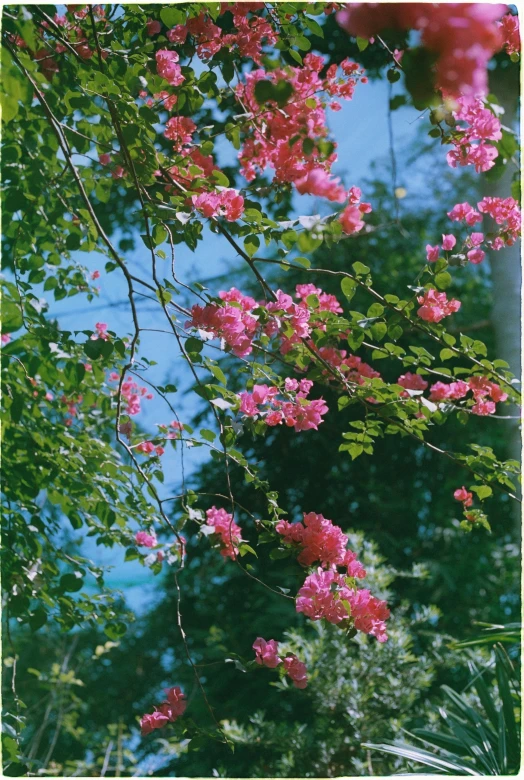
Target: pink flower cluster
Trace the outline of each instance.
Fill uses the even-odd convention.
[[[336,566],[342,566],[347,568],[347,575],[356,578],[364,578],[366,573],[362,565],[356,558],[356,554],[347,548],[349,540],[339,527],[333,524],[331,520],[324,518],[323,515],[312,512],[303,515],[303,522],[291,523],[285,520],[280,520],[275,527],[286,543],[295,546],[300,551],[297,560],[302,566],[309,566],[318,561],[323,567]]]
[[[186,323],[186,327],[196,328],[215,337],[221,338],[231,349],[235,355],[242,357],[252,352],[252,342],[258,326],[258,318],[251,313],[257,306],[255,299],[245,296],[235,288],[227,292],[223,291],[219,292],[219,296],[225,303],[224,307],[214,303],[203,306],[194,305],[191,310],[191,320]]]
[[[307,668],[305,664],[299,660],[296,656],[291,654],[282,659],[278,654],[278,643],[274,640],[268,640],[258,637],[252,645],[256,655],[255,660],[259,665],[263,665],[269,668],[276,668],[282,663],[285,669],[286,673],[291,679],[295,687],[302,689],[307,688]]]
[[[331,168],[337,157],[333,149],[324,152],[322,143],[328,135],[324,103],[319,96],[320,92],[350,100],[357,81],[364,74],[358,66],[346,59],[342,65],[342,78],[337,79],[337,65],[330,66],[324,79],[318,74],[324,66],[324,58],[310,53],[304,59],[304,67],[277,68],[269,73],[262,69],[252,71],[246,74],[245,82],[236,86],[236,94],[245,111],[250,112],[252,119],[239,156],[243,174],[249,182],[255,178],[257,171],[264,172],[267,167],[275,169],[275,182],[294,182],[300,192],[320,195],[336,202],[344,202],[344,191],[337,179],[331,179],[329,175]],[[278,106],[273,100],[260,107],[255,97],[255,91],[258,84],[264,81],[276,85],[286,82],[292,86],[292,93],[285,106]]]
[[[464,509],[471,507],[473,503],[473,495],[470,491],[469,493],[463,485],[461,488],[454,491],[454,498],[458,501],[462,501]]]
[[[327,413],[328,408],[323,399],[311,400],[306,399],[313,385],[311,381],[303,379],[299,382],[294,379],[286,378],[285,383],[285,394],[294,394],[294,400],[288,401],[276,398],[279,392],[277,387],[270,387],[266,385],[255,385],[252,393],[244,392],[240,394],[240,412],[246,416],[251,417],[261,416],[267,425],[273,427],[284,422],[289,427],[293,427],[297,432],[311,429],[318,430],[318,425],[323,422],[322,416]],[[265,411],[259,407],[266,405]]]
[[[157,539],[155,535],[151,535],[144,531],[140,531],[135,534],[135,540],[137,545],[146,547],[151,548],[157,546]]]
[[[402,375],[398,378],[397,383],[408,390],[419,391],[424,391],[428,386],[428,382],[424,380],[422,376],[407,371],[406,374]],[[408,393],[401,394],[405,397],[409,395]]]
[[[518,16],[507,13],[501,20],[500,24],[505,46],[506,52],[510,55],[520,52],[521,44],[519,30],[519,21]]]
[[[243,2],[241,3],[222,3],[221,14],[231,10],[233,17],[233,24],[237,32],[227,34],[204,12],[195,17],[188,19],[185,25],[180,24],[171,29],[167,34],[168,39],[173,43],[177,44],[184,43],[189,35],[194,39],[197,54],[202,60],[207,60],[216,54],[224,47],[231,49],[236,48],[242,57],[247,57],[260,64],[263,44],[271,45],[277,42],[277,36],[269,20],[261,16],[249,15],[258,10],[264,10],[264,4],[257,2]]]
[[[145,454],[160,456],[164,454],[165,450],[162,446],[156,445],[150,441],[145,441],[136,445],[136,451]]]
[[[438,87],[454,97],[484,95],[488,92],[487,77],[487,65],[491,57],[503,47],[504,39],[502,31],[497,23],[507,11],[507,6],[503,4],[469,3],[415,3],[348,3],[337,15],[337,22],[351,35],[370,38],[386,28],[405,29],[416,29],[421,31],[421,44],[437,54],[436,73]]]
[[[92,334],[91,340],[96,340],[101,339],[107,342],[110,338],[107,332],[108,325],[106,323],[98,322],[95,325],[96,333]]]
[[[180,65],[178,64],[179,60],[179,56],[177,52],[164,49],[157,51],[155,55],[158,75],[167,81],[171,86],[180,86],[185,80],[182,74]]]
[[[496,413],[496,403],[506,401],[509,395],[501,389],[499,385],[491,381],[486,376],[473,375],[466,381],[459,380],[448,384],[439,381],[430,387],[430,401],[450,401],[462,399],[471,390],[475,404],[471,407],[471,413],[481,416],[485,416]]]
[[[417,301],[421,305],[417,312],[418,316],[425,321],[436,323],[440,322],[443,318],[457,312],[461,306],[461,302],[455,299],[448,300],[446,293],[438,291],[434,289],[424,291],[424,295],[417,297]]]
[[[240,219],[244,211],[244,199],[237,190],[231,189],[224,189],[220,191],[204,193],[192,197],[193,206],[207,218],[212,218],[218,216],[224,216],[226,220],[232,222]]]
[[[322,347],[318,348],[312,341],[308,343],[311,349],[319,355],[325,363],[336,369],[345,376],[346,380],[352,383],[360,385],[365,385],[367,380],[375,378],[380,378],[380,373],[374,369],[368,364],[362,361],[360,357],[350,354],[345,350],[341,350],[331,346]],[[334,377],[326,370],[322,373],[328,381],[331,381]]]
[[[464,248],[469,250],[466,255],[468,260],[473,264],[479,264],[485,259],[485,252],[478,247],[484,242],[484,234],[480,232],[472,232],[466,239]],[[439,258],[441,248],[446,252],[451,252],[456,245],[456,237],[451,234],[442,234],[442,247],[438,245],[434,246],[426,245],[426,255],[428,262],[436,262]]]
[[[372,211],[371,204],[364,202],[360,202],[361,194],[360,188],[356,187],[352,187],[348,192],[349,200],[348,205],[344,208],[339,217],[339,221],[342,227],[343,232],[350,235],[360,231],[364,226],[363,215]]]
[[[171,118],[167,121],[164,133],[165,137],[175,142],[174,147],[175,151],[180,152],[183,147],[192,143],[192,136],[197,128],[196,124],[188,117],[182,117],[176,116]]]
[[[153,395],[146,387],[137,385],[139,384],[131,379],[126,379],[122,384],[121,395],[124,402],[125,410],[126,414],[133,416],[137,414],[141,411],[141,398],[145,398],[149,400],[153,399]],[[109,375],[109,381],[119,382],[120,378],[119,373],[113,372]]]
[[[521,228],[521,212],[518,202],[511,197],[503,198],[487,196],[477,203],[477,210],[467,202],[456,204],[446,215],[453,221],[462,222],[471,227],[482,220],[484,215],[490,216],[500,227],[497,235],[493,238],[485,240],[483,233],[472,233],[466,240],[466,246],[472,247],[476,257],[481,257],[478,253],[482,253],[482,259],[473,259],[468,251],[468,257],[471,262],[481,262],[485,254],[478,247],[485,241],[486,246],[493,250],[499,250],[506,246],[512,246],[519,237]]]
[[[213,505],[206,513],[206,522],[207,526],[213,529],[214,533],[218,538],[221,547],[220,552],[223,557],[228,557],[234,560],[238,554],[238,549],[237,545],[241,542],[241,529],[235,522],[232,514],[228,513],[223,509],[218,509]]]
[[[476,173],[484,172],[493,167],[498,156],[498,149],[486,141],[499,141],[502,137],[501,122],[489,109],[485,108],[481,98],[474,99],[461,97],[456,100],[458,108],[452,112],[456,120],[467,122],[469,126],[465,128],[457,126],[451,135],[452,143],[454,147],[447,155],[447,162],[452,167],[474,165]]]
[[[385,621],[389,618],[390,612],[385,602],[376,598],[366,589],[356,589],[348,585],[344,576],[333,569],[325,570],[318,568],[316,572],[309,575],[300,589],[296,601],[296,610],[313,620],[326,619],[329,623],[337,624],[347,620],[351,620],[354,628],[368,634],[375,636],[379,642],[387,642],[387,637]]]
[[[175,722],[185,711],[187,704],[185,695],[179,687],[177,686],[171,688],[165,689],[166,701],[162,702],[159,706],[155,706],[155,711],[150,714],[146,714],[140,719],[142,737],[149,734],[154,730],[162,728],[170,722]]]

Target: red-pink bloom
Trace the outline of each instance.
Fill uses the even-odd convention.
[[[147,735],[156,729],[161,728],[169,722],[169,717],[158,710],[150,714],[145,714],[140,721],[142,737],[143,736]]]
[[[156,536],[150,534],[144,531],[140,531],[135,534],[135,540],[137,545],[146,547],[151,548],[156,546],[157,542]]]
[[[1,335],[1,341],[2,345],[4,345],[8,344],[11,340],[11,335],[8,333],[4,333],[2,334]]]
[[[185,700],[185,696],[180,687],[176,686],[165,689],[166,698],[171,710],[171,721],[180,716],[185,712],[187,705],[187,701]]]
[[[308,171],[302,178],[295,180],[295,185],[299,194],[311,194],[326,198],[331,201],[340,203],[344,202],[346,195],[345,189],[341,186],[339,178],[333,178],[324,168],[316,168]]]
[[[496,409],[496,404],[492,401],[478,400],[471,409],[472,413],[481,416],[486,416],[495,413]]]
[[[157,51],[155,56],[156,60],[158,74],[173,86],[180,86],[185,80],[182,74],[180,64],[178,66],[179,56],[176,52],[164,49]]]
[[[140,443],[136,447],[136,451],[146,454],[152,454],[155,450],[155,446],[153,442],[149,441],[145,441]]]
[[[468,250],[467,255],[468,260],[473,264],[478,264],[482,262],[485,257],[485,252],[478,248]]]
[[[105,323],[97,322],[95,324],[96,334],[91,335],[91,340],[101,339],[105,341],[109,340],[109,335],[107,332],[108,325]]]
[[[410,372],[406,372],[406,374],[402,375],[398,378],[397,383],[398,384],[407,389],[418,391],[424,391],[428,387],[428,383],[424,380],[422,376]]]
[[[255,641],[252,646],[255,651],[256,655],[255,659],[257,664],[265,666],[269,668],[275,668],[280,664],[282,660],[278,655],[278,643],[272,639],[267,641],[260,637],[258,637]]]
[[[309,566],[318,561],[322,566],[336,565],[348,567],[348,575],[353,577],[362,578],[366,576],[366,572],[354,553],[346,548],[349,540],[339,527],[333,524],[331,520],[324,518],[323,515],[311,512],[303,515],[303,522],[293,524],[281,519],[276,526],[276,531],[281,534],[286,543],[296,545],[300,551],[297,559],[303,566]]]
[[[319,568],[316,572],[307,577],[297,596],[296,605],[297,612],[302,612],[313,620],[325,619],[330,622],[335,624],[352,617],[356,629],[375,636],[380,643],[387,640],[385,621],[390,615],[385,602],[377,599],[370,594],[369,590],[355,590],[347,585],[344,577],[332,569],[325,571]],[[350,611],[345,606],[349,603]]]
[[[438,323],[445,317],[459,310],[461,305],[460,301],[454,299],[448,300],[446,294],[433,289],[425,290],[424,296],[418,296],[417,300],[421,305],[417,312],[418,316],[425,321]]]
[[[519,21],[518,16],[507,13],[500,21],[501,30],[504,40],[504,45],[508,54],[511,55],[519,52],[521,47],[519,29]]]
[[[403,30],[416,29],[420,31],[422,45],[437,54],[436,73],[438,86],[453,96],[487,94],[487,62],[502,47],[504,40],[497,22],[508,8],[502,4],[468,3],[457,4],[395,3],[347,3],[337,14],[337,21],[351,35],[369,38],[387,28],[394,28]]]
[[[205,217],[210,218],[223,215],[229,221],[236,221],[242,216],[244,209],[244,198],[239,194],[237,190],[229,189],[225,189],[219,192],[205,193],[192,197],[192,201],[195,208],[201,212]]]
[[[172,43],[179,44],[183,44],[187,37],[188,31],[186,25],[177,25],[167,32],[167,37]]]
[[[456,500],[463,502],[465,508],[471,506],[473,502],[473,496],[471,492],[468,492],[463,485],[462,488],[455,490],[453,495]]]
[[[429,262],[436,262],[439,257],[440,246],[432,246],[428,244],[426,247],[426,257]]]
[[[284,658],[283,663],[287,674],[293,682],[294,686],[300,689],[303,689],[307,687],[307,666],[294,655],[291,655]]]
[[[465,221],[470,226],[482,221],[482,215],[477,212],[471,205],[466,202],[458,204],[456,204],[447,215],[452,221]]]
[[[175,149],[179,150],[185,145],[192,143],[192,136],[197,128],[195,123],[188,117],[177,117],[172,117],[167,121],[164,133],[165,137],[175,142]]]
[[[98,279],[100,276],[100,271],[96,270],[91,273],[91,279],[94,280]]]
[[[215,534],[219,537],[221,548],[220,552],[223,557],[228,557],[234,560],[238,554],[238,549],[237,545],[241,542],[241,529],[235,522],[233,516],[222,509],[218,509],[213,505],[206,513],[206,524],[213,529]]]
[[[350,235],[360,231],[364,226],[364,222],[362,218],[362,213],[358,206],[354,205],[348,205],[341,213],[339,217],[339,222],[341,223],[343,232]]]
[[[442,247],[444,251],[452,251],[456,244],[456,239],[454,235],[450,234],[442,234]]]
[[[99,155],[99,160],[100,164],[105,165],[109,165],[111,162],[111,155],[107,153],[103,153]]]
[[[219,296],[225,303],[224,307],[209,303],[205,306],[194,305],[191,309],[192,319],[186,323],[186,327],[192,327],[222,338],[237,356],[242,357],[252,352],[252,342],[258,327],[258,319],[250,313],[257,305],[255,300],[248,296],[244,296],[234,287],[228,292],[220,291]],[[228,305],[231,302],[239,303],[240,307]]]
[[[161,24],[159,21],[148,19],[146,26],[147,33],[150,37],[157,34],[161,31]]]

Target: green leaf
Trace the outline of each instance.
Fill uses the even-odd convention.
[[[452,280],[451,275],[447,272],[442,272],[437,274],[434,278],[435,283],[438,288],[442,290],[446,289],[451,284]]]
[[[185,348],[187,352],[192,353],[198,353],[202,352],[204,345],[202,341],[198,339],[193,337],[189,337],[185,343]]]
[[[253,257],[256,253],[260,245],[260,240],[258,236],[254,234],[247,236],[244,240],[244,248],[249,257]]]
[[[352,267],[354,271],[357,276],[361,275],[365,275],[369,273],[370,272],[370,268],[362,263],[358,261],[354,263],[353,262]]]
[[[369,45],[369,40],[366,38],[362,38],[364,37],[357,36],[356,40],[357,46],[360,52],[362,52],[366,50]]]
[[[63,575],[60,579],[60,589],[65,592],[75,592],[79,591],[83,587],[84,581],[80,573],[76,572]]]

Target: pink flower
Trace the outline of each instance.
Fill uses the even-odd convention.
[[[97,270],[96,270],[91,273],[91,279],[94,280],[98,279],[100,276],[100,272]]]
[[[103,153],[99,155],[99,161],[101,165],[109,165],[111,162],[111,155],[107,153]]]
[[[519,52],[521,48],[519,30],[519,17],[508,12],[500,21],[501,30],[504,40],[504,44],[507,54],[511,55]]]
[[[275,668],[280,664],[282,659],[278,655],[278,643],[272,639],[267,641],[260,637],[258,637],[255,641],[252,646],[255,651],[257,664],[265,666],[269,668]]]
[[[4,345],[8,344],[11,340],[11,334],[7,333],[3,333],[2,335],[1,333],[1,344]]]
[[[188,32],[186,25],[177,25],[167,32],[167,38],[173,43],[178,44],[182,44],[185,42]]]
[[[424,391],[428,387],[428,383],[424,380],[422,376],[408,372],[403,376],[402,374],[398,379],[396,383],[407,389],[418,391]]]
[[[472,226],[478,222],[482,222],[482,216],[466,202],[460,204],[456,204],[447,215],[452,221],[465,221],[468,225]]]
[[[438,245],[433,247],[429,243],[426,247],[426,257],[429,262],[436,262],[439,257],[439,253],[440,249]]]
[[[293,682],[294,686],[300,689],[303,689],[307,687],[307,666],[294,655],[290,655],[285,658],[283,662],[286,672]]]
[[[149,534],[144,531],[140,531],[135,534],[135,540],[137,545],[146,547],[151,548],[157,546],[157,541],[156,536]]]
[[[364,227],[364,223],[360,209],[356,206],[348,205],[341,213],[339,217],[339,222],[341,223],[343,232],[350,235],[360,231]]]
[[[105,323],[97,322],[95,324],[96,334],[91,335],[91,340],[101,339],[105,341],[109,340],[109,336],[107,332],[108,325]]]
[[[157,66],[157,71],[160,76],[173,86],[180,86],[185,80],[182,74],[180,66],[178,64],[179,56],[176,52],[167,50],[158,50],[155,55]]]
[[[142,737],[151,733],[155,729],[161,728],[169,722],[169,717],[158,711],[151,714],[147,714],[142,717],[140,721]]]
[[[171,719],[179,717],[186,711],[187,703],[185,696],[180,687],[175,686],[164,690],[166,697],[172,713]]]
[[[471,409],[472,413],[481,416],[486,416],[495,413],[496,409],[496,404],[492,401],[487,401],[479,400]]]
[[[175,141],[175,150],[181,150],[184,145],[192,144],[192,136],[197,128],[196,124],[188,117],[177,117],[172,117],[167,121],[164,133],[165,137],[171,140]]]
[[[452,251],[456,244],[456,237],[451,234],[442,234],[442,248],[446,251]]]
[[[244,209],[244,198],[235,190],[226,190],[214,193],[203,193],[197,196],[192,197],[193,206],[202,213],[205,217],[212,218],[221,215],[225,216],[226,220],[233,222],[237,220],[242,216]]]
[[[484,234],[481,232],[472,232],[467,241],[469,245],[473,247],[477,247],[481,245],[484,240]]]
[[[146,25],[147,35],[151,37],[157,34],[161,31],[161,23],[158,21],[149,19]]]
[[[468,492],[463,485],[462,488],[455,490],[453,495],[456,500],[463,502],[465,508],[471,506],[473,502],[473,496],[471,492]]]
[[[424,296],[418,296],[417,299],[421,306],[417,312],[418,316],[425,321],[438,323],[445,317],[450,315],[460,309],[461,303],[455,299],[448,300],[446,294],[433,289],[425,290]]]
[[[146,454],[152,454],[155,450],[155,445],[150,441],[146,441],[139,443],[136,447],[136,451]]]
[[[207,520],[206,523],[209,527],[213,528],[214,532],[218,537],[220,542],[221,548],[220,552],[223,557],[228,557],[234,560],[238,554],[238,549],[237,545],[241,542],[241,529],[235,522],[233,516],[222,509],[218,509],[213,505],[206,513]]]
[[[304,566],[309,566],[318,561],[323,566],[335,565],[352,567],[349,576],[362,578],[367,575],[362,565],[356,559],[356,555],[347,549],[349,540],[339,527],[333,524],[331,520],[324,518],[323,515],[311,512],[303,515],[303,522],[293,524],[281,519],[276,526],[276,531],[283,536],[284,542],[297,546],[300,551],[297,560]]]
[[[295,180],[295,185],[299,194],[311,194],[326,198],[331,201],[340,203],[344,202],[346,195],[345,189],[341,186],[339,178],[333,178],[324,168],[316,168],[308,171],[302,178]]]
[[[478,248],[474,248],[467,252],[467,257],[470,262],[474,264],[478,264],[482,262],[485,257],[485,252]]]

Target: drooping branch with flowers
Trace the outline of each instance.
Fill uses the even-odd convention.
[[[3,26],[4,114],[4,251],[13,267],[4,284],[3,366],[11,373],[4,397],[6,434],[30,412],[34,447],[43,427],[55,445],[39,460],[49,501],[78,529],[85,527],[104,544],[124,546],[127,560],[139,560],[155,574],[171,566],[176,584],[178,628],[199,690],[214,724],[210,738],[226,741],[217,702],[209,702],[184,626],[183,583],[187,540],[190,535],[280,599],[291,624],[299,616],[333,625],[351,639],[359,632],[386,643],[390,608],[360,583],[367,574],[338,523],[319,514],[321,498],[296,523],[249,455],[248,437],[263,437],[280,425],[292,437],[308,437],[330,416],[340,415],[341,437],[332,443],[343,458],[373,457],[375,442],[385,436],[403,436],[453,462],[457,470],[456,500],[463,503],[463,533],[491,531],[484,502],[498,494],[518,502],[518,464],[464,437],[463,452],[446,451],[433,442],[432,431],[456,415],[464,422],[471,415],[496,419],[520,402],[518,383],[506,363],[488,354],[485,344],[452,328],[461,304],[453,288],[465,265],[483,263],[488,252],[502,252],[520,237],[520,210],[516,189],[503,198],[485,195],[475,203],[448,203],[449,231],[421,250],[419,272],[410,289],[379,289],[372,268],[359,261],[358,242],[375,231],[374,207],[356,181],[344,182],[332,172],[338,154],[327,116],[368,84],[366,69],[353,56],[375,47],[385,58],[391,83],[401,79],[451,168],[470,167],[480,175],[496,166],[515,165],[512,128],[504,127],[494,96],[488,93],[488,63],[494,55],[519,58],[518,20],[503,4],[380,4],[223,2],[156,6],[67,6],[64,14],[51,14],[48,6],[6,7]],[[87,618],[114,640],[127,630],[114,602],[84,598],[82,608],[69,594],[81,589],[87,568],[56,551],[60,565],[43,575],[44,605],[35,609],[33,580],[22,581],[7,595],[7,615],[32,626],[56,618],[67,630]],[[122,276],[132,330],[118,335],[110,322],[95,322],[92,331],[65,331],[46,316],[38,285],[58,300],[81,293],[95,302],[101,271],[85,272],[76,252],[96,252],[105,258],[105,273]],[[184,362],[196,396],[205,403],[210,426],[196,432],[171,400],[177,389],[150,381],[147,355],[141,352],[140,300],[145,296],[155,305],[155,327],[170,335],[174,353]],[[226,241],[232,256],[254,284],[245,292],[233,285],[207,289],[196,280],[178,278],[176,246],[189,246],[199,263],[204,228]],[[303,692],[312,671],[292,652],[280,654],[277,641],[261,638],[253,614],[248,621],[254,655],[240,660],[249,672],[265,666]],[[177,685],[140,721],[143,735],[175,725],[191,738],[206,731],[197,723],[183,722],[192,705]],[[204,446],[223,468],[224,492],[211,500],[193,491],[184,471],[184,450]],[[284,557],[295,560],[302,574],[296,593],[286,593],[267,584],[253,540],[270,545],[275,568]],[[23,477],[29,498],[5,485],[12,525],[22,536],[37,508],[37,478],[29,463]],[[247,535],[241,519],[251,510],[238,506],[229,477],[234,469],[267,498],[267,516],[250,518],[256,533]],[[334,16],[352,54],[335,63],[313,50],[326,20]],[[127,262],[125,229],[116,245],[117,217],[127,209],[141,238],[140,274]],[[94,484],[87,498],[77,477],[60,491],[54,487],[55,465],[67,472],[67,463],[86,464]],[[315,266],[315,249],[347,242],[347,269]],[[180,455],[181,493],[172,500],[162,464],[168,445]],[[304,194],[328,203],[328,216],[283,219]],[[142,406],[156,397],[166,412],[153,435],[140,425]],[[392,51],[386,40],[389,29],[419,32],[420,46]],[[273,285],[273,268],[292,270],[302,281],[286,290]],[[224,172],[219,163],[225,145],[239,163]],[[344,412],[350,405],[360,413],[345,431]],[[350,309],[356,294],[368,301],[365,312]],[[338,400],[335,408],[322,397],[328,387]],[[53,546],[52,533],[41,528],[45,546]],[[48,354],[51,368],[37,356]]]

